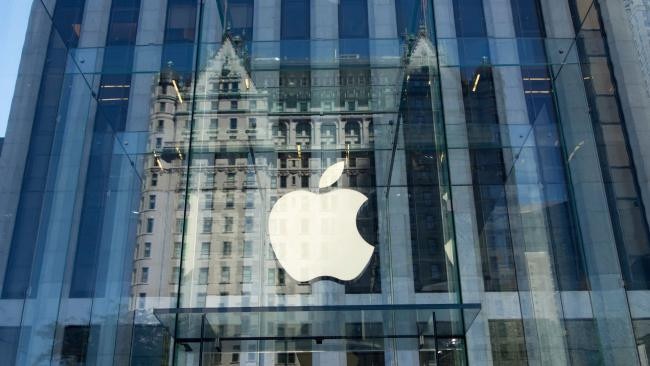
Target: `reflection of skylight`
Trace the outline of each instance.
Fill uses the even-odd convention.
[[[480,79],[481,73],[477,74],[473,84],[472,91],[472,92],[476,92],[477,88]]]
[[[172,81],[173,86],[178,98],[180,103],[182,104],[183,102],[183,100],[176,82],[177,81],[173,80]]]

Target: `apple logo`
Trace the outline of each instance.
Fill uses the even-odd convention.
[[[326,193],[319,194],[301,190],[291,192],[281,197],[274,205],[269,215],[268,228],[272,247],[280,263],[290,276],[300,282],[305,282],[321,276],[328,276],[347,281],[357,278],[363,271],[371,259],[374,248],[362,238],[356,227],[356,218],[358,210],[369,199],[364,195],[351,189],[333,189]],[[328,168],[323,174],[319,182],[319,189],[329,187],[340,178],[344,168],[344,162],[338,162]]]

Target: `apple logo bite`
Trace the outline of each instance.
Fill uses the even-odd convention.
[[[268,222],[268,229],[272,247],[280,263],[290,276],[301,283],[322,276],[328,276],[347,281],[354,279],[360,275],[370,261],[374,248],[362,238],[356,227],[356,218],[358,210],[368,198],[359,192],[348,189],[334,189],[326,193],[318,194],[303,190],[291,192],[281,197],[272,208]],[[344,170],[344,162],[339,162],[326,169],[319,182],[319,188],[326,188],[338,180]]]

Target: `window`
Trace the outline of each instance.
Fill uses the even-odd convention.
[[[234,100],[230,102],[230,106],[231,110],[237,110],[238,108],[238,101]]]
[[[301,176],[301,187],[304,188],[308,188],[309,186],[309,176]]]
[[[154,173],[151,176],[151,186],[153,187],[157,186],[158,180],[158,174]]]
[[[210,109],[214,111],[215,111],[219,109],[218,106],[218,101],[212,101],[211,103],[211,107]]]
[[[210,129],[213,130],[217,130],[218,128],[218,119],[214,118],[210,120]]]
[[[275,176],[270,178],[270,187],[273,189],[277,188],[277,176],[276,178]]]
[[[139,293],[138,298],[138,308],[140,309],[144,309],[146,304],[146,293]]]
[[[151,242],[146,242],[144,245],[144,258],[150,258],[151,256]]]
[[[235,182],[235,174],[237,173],[228,173],[227,176],[226,183],[230,184],[234,184]]]
[[[252,282],[252,274],[251,267],[249,266],[243,266],[242,269],[242,283],[247,284]]]
[[[230,283],[230,268],[226,266],[223,266],[222,268],[221,266],[220,282],[223,283]]]
[[[224,232],[228,233],[233,231],[233,217],[225,217],[224,224]]]
[[[278,271],[278,285],[283,286],[285,285],[285,273],[284,269],[279,268]]]
[[[275,268],[269,268],[267,271],[267,285],[275,285]]]
[[[180,267],[176,266],[175,265],[172,269],[172,271],[170,279],[170,283],[174,284],[177,283],[180,275]]]
[[[201,308],[206,306],[207,300],[207,293],[205,292],[200,292],[198,293],[197,294],[196,307],[197,307]]]
[[[205,185],[206,188],[213,188],[214,184],[214,176],[212,173],[208,173],[206,176]]]
[[[175,242],[174,245],[173,258],[181,258],[182,244],[181,242]]]
[[[275,253],[273,250],[272,246],[269,243],[266,247],[266,258],[269,259],[275,259]]]
[[[149,268],[147,267],[143,267],[141,270],[141,275],[140,282],[145,284],[148,283],[149,273]]]
[[[248,121],[248,128],[251,129],[256,129],[257,125],[257,123],[256,118],[249,118]]]
[[[207,210],[211,210],[213,206],[213,195],[210,193],[209,193],[205,195],[204,208]]]
[[[287,177],[285,176],[281,176],[280,179],[280,187],[282,188],[286,188],[287,186]]]
[[[152,218],[147,218],[147,228],[146,226],[147,233],[153,233],[154,227],[154,219]]]
[[[232,243],[227,241],[222,243],[222,256],[227,257],[231,256],[232,252]]]
[[[159,105],[159,111],[161,112],[165,112],[166,110],[166,103],[162,102],[160,102]]]
[[[155,141],[155,147],[156,149],[160,149],[162,146],[162,138],[156,138]]]
[[[139,256],[139,244],[136,244],[135,247],[134,253],[134,257],[136,260]]]
[[[206,258],[207,258],[210,256],[211,246],[211,242],[202,242],[201,245],[201,254],[200,252],[201,257]]]
[[[253,217],[249,216],[245,217],[245,230],[246,232],[250,232],[253,231],[254,226],[254,222]]]
[[[209,268],[207,267],[203,267],[199,269],[198,282],[199,285],[206,285],[208,284]]]
[[[231,118],[230,121],[230,129],[232,130],[236,130],[238,127],[238,123],[237,118]]]
[[[164,120],[158,120],[157,123],[157,132],[163,132],[164,130]]]
[[[183,194],[179,194],[178,197],[177,204],[178,202],[177,209],[180,210],[184,210],[185,208],[186,202],[185,195]]]
[[[247,258],[252,256],[252,242],[247,240],[243,242],[242,251],[242,257]]]
[[[228,208],[234,208],[234,194],[229,192],[229,193],[226,194],[226,203],[225,207]]]
[[[176,223],[175,232],[178,233],[182,233],[183,231],[184,220],[182,218],[178,218],[176,219]]]
[[[249,109],[252,110],[256,110],[257,108],[257,101],[255,100],[250,100],[249,103]]]
[[[212,218],[210,217],[207,217],[203,218],[202,232],[205,233],[211,233],[212,231]]]
[[[352,187],[356,187],[357,185],[357,176],[355,175],[350,175],[349,178],[349,186]]]
[[[149,195],[149,201],[148,208],[151,210],[155,209],[156,205],[156,195]]]

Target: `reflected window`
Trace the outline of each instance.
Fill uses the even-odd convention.
[[[213,197],[212,193],[209,193],[205,195],[204,205],[204,209],[209,210],[211,210],[213,207]]]
[[[203,267],[199,269],[198,280],[198,284],[201,285],[206,285],[208,284],[209,268],[207,267]]]
[[[247,240],[243,242],[242,251],[242,257],[247,258],[252,256],[253,250],[253,246],[251,241]]]
[[[206,258],[210,257],[211,246],[211,242],[202,242],[201,245],[201,250],[200,254],[202,258]]]
[[[151,251],[152,243],[150,242],[146,242],[144,245],[144,250],[143,257],[146,258],[150,258],[151,256]]]
[[[232,243],[228,241],[222,243],[222,256],[227,257],[231,256],[232,252]]]
[[[234,194],[229,192],[229,193],[226,194],[226,202],[225,207],[228,208],[234,208],[234,200],[235,202]]]
[[[178,266],[174,266],[172,269],[172,271],[170,279],[170,283],[174,284],[179,282],[178,281],[180,276],[180,267]]]
[[[247,284],[252,282],[252,271],[250,266],[243,266],[242,269],[242,283]]]
[[[205,233],[211,233],[212,231],[212,219],[211,217],[207,217],[203,219],[202,232]]]
[[[175,242],[174,245],[173,254],[173,258],[179,258],[181,257],[182,243],[180,242]]]
[[[278,268],[278,277],[277,284],[281,286],[284,286],[285,284],[285,273],[284,269],[280,268]]]
[[[276,284],[275,275],[275,268],[269,268],[267,271],[267,285],[268,285],[272,286]]]
[[[78,365],[85,364],[86,361],[88,344],[90,333],[90,327],[86,326],[65,326],[64,331],[61,353],[62,363],[66,365]]]
[[[151,210],[155,209],[156,205],[156,195],[149,195],[149,201],[148,208]]]
[[[206,307],[207,301],[207,293],[205,292],[201,292],[197,293],[196,307],[198,307],[203,308],[201,307]]]
[[[238,123],[237,118],[231,118],[230,121],[230,125],[229,125],[231,130],[236,130],[238,127]]]
[[[525,344],[523,325],[521,320],[489,320],[490,341],[492,350],[492,355],[495,365],[512,365],[527,364],[526,342]]]
[[[149,233],[153,233],[154,227],[154,218],[147,218],[146,228],[146,232]]]
[[[140,282],[144,284],[148,283],[149,275],[149,269],[148,267],[144,267],[141,269],[141,273]]]
[[[222,268],[221,266],[220,281],[222,283],[230,283],[230,268],[227,266],[223,266]]]
[[[138,298],[138,308],[140,309],[144,309],[146,305],[146,293],[139,293]]]
[[[225,233],[228,233],[233,231],[233,221],[234,221],[233,217],[225,217],[224,220],[224,228],[223,228]]]

